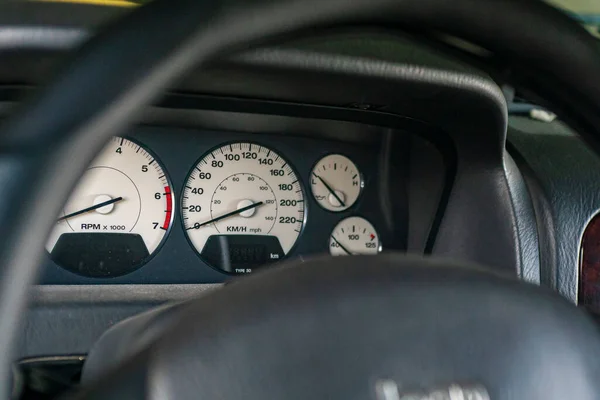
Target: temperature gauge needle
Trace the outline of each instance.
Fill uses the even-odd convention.
[[[123,200],[123,197],[118,197],[113,199],[112,199],[92,206],[66,215],[57,219],[57,222],[79,215],[98,209],[108,205],[113,204],[122,200]]]
[[[240,208],[228,213],[222,215],[205,222],[201,223],[197,223],[190,227],[185,230],[198,229],[202,227],[232,216],[236,215],[248,210],[255,208],[264,204],[262,201]]]
[[[341,199],[336,193],[334,189],[326,183],[324,179],[317,175],[313,172],[313,174],[326,188],[330,193],[332,195],[333,195],[336,200],[340,203],[342,207],[346,207],[345,203],[341,200]]]
[[[347,255],[353,255],[350,251],[343,246],[332,234],[331,238],[335,241],[334,242],[338,244],[343,251],[347,253]]]

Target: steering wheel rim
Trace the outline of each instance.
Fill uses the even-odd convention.
[[[135,11],[86,45],[51,85],[41,91],[5,122],[0,146],[5,161],[16,179],[4,178],[6,194],[19,185],[19,190],[29,193],[29,198],[15,205],[5,198],[0,211],[0,219],[5,240],[0,245],[0,269],[2,276],[0,294],[0,353],[5,357],[0,363],[1,386],[5,396],[9,390],[10,359],[26,302],[27,289],[34,279],[43,253],[44,241],[60,208],[86,166],[107,139],[121,131],[176,78],[197,64],[246,47],[260,45],[276,38],[314,28],[347,23],[370,22],[416,27],[425,32],[444,32],[471,41],[500,54],[529,72],[526,87],[544,96],[555,109],[597,149],[600,127],[600,79],[581,79],[594,76],[600,68],[600,53],[596,42],[583,28],[556,10],[538,1],[508,0],[485,1],[465,0],[450,2],[443,0],[361,0],[350,2],[343,0],[296,1],[292,0],[222,1],[158,0]],[[554,79],[549,88],[543,84],[549,77]],[[570,59],[569,67],[565,68],[564,59]],[[109,57],[118,51],[122,57]],[[61,113],[65,108],[73,112]]]

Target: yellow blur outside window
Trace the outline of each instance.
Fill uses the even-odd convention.
[[[105,6],[118,7],[134,7],[142,4],[148,1],[140,0],[34,0],[32,1],[45,2],[64,3],[81,4],[85,4]]]

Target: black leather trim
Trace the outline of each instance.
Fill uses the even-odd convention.
[[[513,118],[509,132],[510,142],[526,162],[521,168],[524,171],[530,170],[528,185],[532,188],[538,223],[545,228],[545,236],[541,236],[542,267],[541,278],[543,283],[553,287],[573,302],[577,302],[580,239],[587,223],[600,209],[600,192],[595,189],[600,181],[600,159],[582,139],[560,122],[550,124],[531,120],[526,118]]]
[[[522,155],[509,139],[507,142],[507,150],[515,161],[522,175],[530,195],[536,222],[539,248],[539,283],[558,291],[557,280],[559,266],[557,258],[556,229],[553,215],[553,211],[537,173],[545,173],[545,171],[534,171],[526,159]],[[509,128],[510,137],[512,138],[513,129]],[[568,299],[575,301],[572,297]]]
[[[540,250],[538,236],[538,227],[535,212],[528,188],[519,168],[508,152],[505,157],[505,167],[507,175],[507,179],[510,190],[513,207],[516,215],[516,223],[517,235],[519,242],[520,268],[518,272],[519,277],[526,281],[537,284],[540,284]]]

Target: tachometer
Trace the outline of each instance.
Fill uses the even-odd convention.
[[[47,243],[46,248],[55,262],[66,269],[82,275],[96,277],[109,277],[123,275],[141,266],[158,248],[165,238],[173,219],[173,194],[164,169],[155,156],[132,140],[114,137],[91,164],[65,206]]]
[[[190,243],[209,264],[230,273],[249,273],[256,268],[279,260],[288,254],[298,239],[304,223],[305,210],[303,189],[294,170],[283,157],[271,149],[254,143],[231,143],[212,150],[201,158],[189,174],[182,196],[182,218]]]

